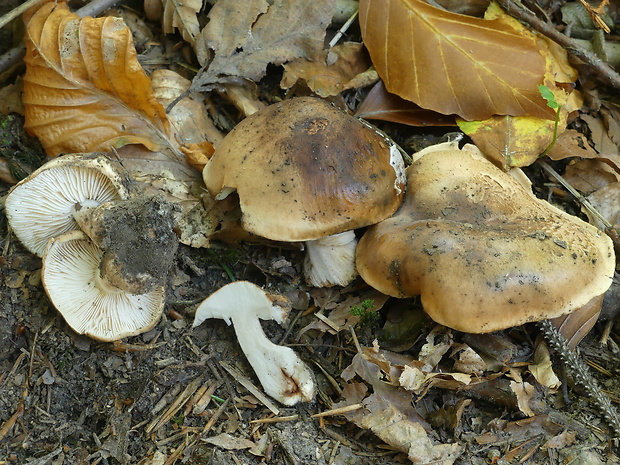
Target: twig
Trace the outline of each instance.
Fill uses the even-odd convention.
[[[578,200],[592,215],[596,216],[599,221],[604,225],[607,230],[613,227],[605,217],[603,217],[601,213],[597,211],[595,207],[584,197],[559,175],[552,167],[542,160],[538,160],[538,162],[545,171],[552,176]]]
[[[577,385],[584,389],[605,419],[613,431],[612,436],[620,437],[620,416],[611,403],[609,397],[604,394],[598,384],[589,371],[588,367],[578,355],[569,348],[566,340],[553,325],[549,320],[542,320],[537,323],[547,341],[565,363],[567,368],[571,372],[573,379]]]
[[[76,11],[76,12],[80,17],[91,16],[95,16],[110,8],[121,0],[93,0],[93,1]],[[25,44],[20,44],[0,57],[0,73],[2,73],[21,61],[25,55]],[[19,13],[20,15],[23,11]]]
[[[599,76],[604,83],[612,86],[620,90],[620,75],[607,64],[593,53],[589,51],[577,44],[571,39],[558,31],[546,23],[540,20],[526,8],[512,0],[498,0],[498,2],[509,14],[526,23],[531,27],[560,45],[570,53],[579,58],[589,65],[594,73]]]
[[[0,18],[0,29],[17,17],[25,12],[29,8],[44,0],[28,0],[22,4],[18,6]]]

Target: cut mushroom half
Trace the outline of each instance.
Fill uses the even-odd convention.
[[[591,225],[535,197],[514,178],[488,162],[474,145],[461,149],[439,144],[414,155],[412,164],[408,169],[408,190],[402,206],[394,216],[369,228],[360,241],[356,251],[358,271],[366,282],[383,293],[401,298],[419,295],[425,311],[436,322],[464,332],[484,333],[570,313],[606,291],[611,286],[615,265],[613,245],[609,237]]]
[[[101,203],[129,198],[138,192],[135,182],[118,163],[111,160],[102,154],[73,154],[56,158],[41,167],[12,188],[6,198],[5,209],[10,226],[24,246],[37,255],[42,256],[48,241],[68,231],[80,229],[76,220],[79,215],[79,210],[86,207],[92,208]]]
[[[220,200],[236,190],[239,197],[243,226],[246,231],[274,241],[291,242],[313,241],[377,223],[393,214],[401,203],[405,186],[404,165],[401,154],[396,145],[372,127],[317,98],[294,98],[267,107],[242,120],[221,142],[202,173],[211,197]],[[307,247],[313,251],[305,262],[306,278],[311,285],[318,287],[349,284],[356,274],[350,251],[356,242],[350,233],[345,241],[338,239],[314,242]]]
[[[223,287],[204,300],[197,309],[193,324],[194,328],[209,318],[223,319],[228,324],[233,324],[240,346],[267,394],[285,405],[291,405],[312,400],[315,394],[314,380],[311,371],[292,349],[274,344],[266,337],[259,320],[274,320],[282,325],[290,309],[283,305],[284,298],[270,295],[257,286],[247,281],[237,281]]]
[[[151,329],[160,319],[165,301],[165,291],[163,286],[146,294],[131,294],[112,285],[100,275],[100,267],[102,256],[101,250],[82,231],[70,231],[58,237],[50,239],[43,255],[42,281],[50,300],[74,331],[101,341],[112,341],[142,333]]]

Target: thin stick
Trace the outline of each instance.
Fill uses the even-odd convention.
[[[587,63],[595,74],[599,76],[604,84],[608,84],[620,90],[620,75],[615,71],[606,63],[593,53],[580,46],[571,39],[539,19],[527,9],[511,0],[498,0],[498,2],[509,14],[526,23],[533,28],[560,45],[570,53]]]
[[[599,385],[591,374],[586,363],[573,352],[569,347],[565,338],[549,320],[542,320],[537,323],[548,343],[553,347],[555,351],[565,363],[567,368],[571,371],[572,376],[575,383],[585,390],[589,397],[603,416],[612,430],[612,437],[620,437],[620,416],[617,411],[613,406],[608,396],[603,393]]]
[[[337,44],[340,39],[349,28],[353,22],[357,17],[359,13],[359,9],[352,14],[349,18],[337,32],[330,42],[329,44],[329,48],[333,47]]]
[[[27,0],[26,2],[18,6],[0,18],[0,29],[17,17],[25,12],[29,8],[39,3],[44,0]]]
[[[578,200],[582,205],[602,222],[606,229],[609,229],[613,227],[606,218],[604,218],[600,212],[598,212],[594,206],[565,180],[552,167],[542,160],[538,160],[538,162],[543,169],[552,176]]]

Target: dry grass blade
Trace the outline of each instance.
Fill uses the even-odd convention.
[[[27,69],[24,81],[24,97],[27,130],[38,137],[49,155],[54,156],[64,152],[80,152],[105,151],[132,143],[140,143],[152,150],[159,150],[165,147],[176,150],[167,137],[169,124],[163,106],[152,97],[151,82],[138,63],[130,31],[120,18],[82,18],[68,10],[66,4],[51,2],[36,10],[29,10],[25,16],[27,53],[26,57]]]
[[[456,114],[467,120],[483,120],[494,114],[517,116],[528,115],[550,119],[554,116],[537,90],[537,86],[544,83],[545,61],[539,50],[535,37],[516,23],[511,23],[505,15],[492,21],[455,14],[434,7],[421,0],[360,0],[360,21],[363,37],[374,64],[385,83],[387,90],[426,108],[446,114]]]

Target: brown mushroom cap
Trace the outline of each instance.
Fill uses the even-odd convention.
[[[470,145],[463,150],[441,148],[422,152],[408,169],[408,191],[402,206],[394,216],[370,228],[360,241],[357,251],[358,271],[364,280],[383,293],[397,297],[408,297],[420,294],[423,307],[432,319],[454,329],[475,333],[489,332],[543,319],[556,317],[573,311],[607,290],[611,284],[615,266],[612,241],[596,228],[536,198],[511,177],[485,159]]]
[[[300,241],[311,240],[372,224],[388,217],[395,212],[401,201],[404,188],[404,176],[398,172],[403,162],[397,148],[375,130],[317,98],[294,98],[270,106],[248,117],[237,125],[224,139],[203,171],[204,182],[212,196],[222,198],[232,191],[237,190],[242,211],[242,223],[246,230],[268,239],[284,241]]]

